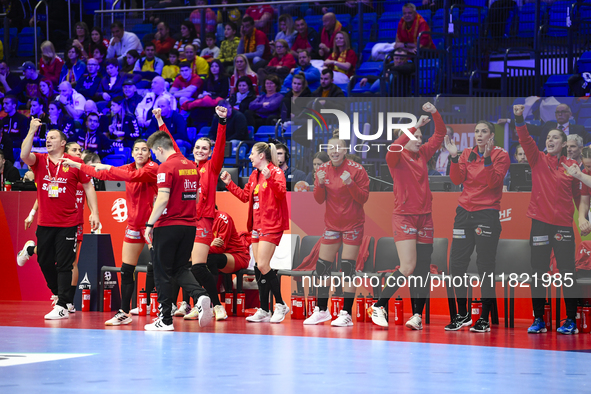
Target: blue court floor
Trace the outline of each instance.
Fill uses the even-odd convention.
[[[406,392],[446,393],[505,392],[533,393],[562,391],[580,393],[591,392],[590,376],[591,354],[584,352],[556,351],[494,347],[314,337],[181,332],[153,333],[139,331],[49,328],[0,327],[0,393],[166,393],[189,392],[209,393],[258,392],[302,393],[331,392],[345,393]]]

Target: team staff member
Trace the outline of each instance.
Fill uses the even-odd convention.
[[[532,170],[532,188],[530,204],[526,215],[533,220],[530,237],[532,274],[537,274],[538,282],[531,285],[532,301],[535,319],[527,333],[539,333],[547,331],[544,320],[545,288],[541,282],[542,275],[549,271],[550,257],[553,249],[561,279],[568,284],[563,289],[567,318],[562,326],[556,330],[562,334],[578,334],[575,320],[577,311],[578,291],[575,275],[575,238],[573,229],[574,199],[577,206],[580,198],[580,182],[566,172],[564,166],[578,165],[576,161],[569,159],[566,154],[567,137],[563,131],[552,130],[548,133],[546,141],[546,153],[539,151],[535,142],[529,134],[523,117],[524,105],[513,105],[518,136]],[[566,282],[568,277],[573,279],[572,283]]]
[[[37,198],[39,202],[39,214],[37,231],[38,261],[47,283],[52,293],[58,295],[58,300],[52,311],[44,317],[49,320],[69,318],[67,303],[72,303],[70,296],[73,264],[76,258],[76,232],[78,223],[76,193],[77,184],[82,183],[91,209],[90,222],[92,229],[96,229],[99,224],[99,218],[96,193],[88,176],[82,173],[78,169],[63,165],[59,159],[65,157],[77,161],[81,159],[68,155],[64,155],[67,138],[60,130],[50,130],[47,134],[46,143],[47,153],[31,153],[33,139],[41,124],[40,119],[32,118],[28,134],[21,147],[21,160],[29,166],[34,173],[37,186]]]
[[[147,223],[144,235],[147,242],[153,244],[154,254],[154,275],[159,303],[162,307],[162,317],[150,324],[145,325],[145,331],[174,331],[171,313],[173,300],[171,279],[175,279],[179,285],[191,295],[198,310],[200,327],[206,325],[212,321],[211,301],[205,290],[201,288],[187,267],[195,234],[196,201],[198,190],[199,176],[196,167],[180,153],[175,151],[172,139],[166,131],[158,131],[150,136],[147,143],[158,161],[162,163],[158,170],[157,177],[158,195]],[[154,237],[151,242],[152,232]]]
[[[352,280],[355,273],[356,261],[363,238],[364,231],[365,215],[363,206],[367,202],[369,195],[369,179],[366,171],[362,166],[344,157],[348,150],[345,142],[333,137],[329,142],[328,154],[331,160],[320,166],[317,172],[314,188],[314,199],[320,204],[326,201],[325,229],[322,237],[318,260],[316,264],[316,272],[320,280],[327,279],[330,275],[333,262],[339,249],[343,243],[341,265],[341,270],[344,276]],[[318,287],[318,303],[312,315],[304,321],[304,325],[321,323],[331,320],[331,313],[327,310],[330,286]],[[345,327],[353,325],[352,318],[352,308],[355,297],[355,290],[352,285],[344,285],[345,297],[343,309],[330,325]]]
[[[504,179],[510,165],[510,159],[508,154],[503,148],[494,146],[494,127],[489,121],[478,121],[474,133],[477,146],[472,149],[465,149],[459,157],[458,150],[453,140],[446,135],[445,146],[451,157],[450,178],[455,185],[463,184],[463,190],[460,196],[454,225],[450,259],[451,275],[462,277],[467,271],[471,256],[475,247],[477,254],[477,266],[482,282],[482,316],[470,330],[476,332],[490,332],[489,314],[496,298],[494,281],[484,280],[484,276],[495,273],[497,246],[502,228],[499,215]],[[473,323],[467,309],[467,288],[463,286],[454,286],[459,314],[444,329],[452,332]]]
[[[254,315],[246,319],[251,322],[265,322],[278,323],[283,321],[289,309],[281,297],[280,284],[275,271],[271,269],[270,262],[276,248],[279,244],[283,231],[289,229],[289,214],[286,197],[286,182],[282,171],[278,167],[277,151],[274,144],[259,142],[254,145],[249,157],[253,166],[256,170],[250,175],[249,181],[243,190],[233,183],[229,173],[224,171],[221,178],[230,192],[243,202],[249,202],[249,213],[247,225],[247,229],[252,232],[252,241],[254,258],[257,263],[255,267],[255,276],[259,288],[260,306]],[[269,309],[269,291],[274,295],[276,301],[273,316],[271,316]]]
[[[151,160],[150,151],[145,140],[139,139],[133,144],[132,156],[135,162],[119,167],[102,164],[87,165],[78,163],[71,160],[64,160],[68,165],[78,168],[84,173],[92,177],[103,180],[126,181],[126,200],[128,204],[128,223],[125,231],[122,249],[121,282],[121,308],[114,317],[104,323],[108,326],[126,325],[132,322],[130,311],[131,300],[135,286],[135,268],[145,243],[143,235],[145,225],[152,211],[154,199],[157,193],[156,178],[159,166]]]
[[[386,308],[389,300],[408,276],[414,273],[415,278],[421,277],[423,288],[414,280],[409,281],[410,294],[412,302],[413,316],[407,321],[406,326],[412,329],[419,330],[423,329],[421,316],[429,289],[427,285],[433,247],[432,195],[429,187],[427,163],[440,147],[446,134],[446,127],[440,115],[431,103],[427,103],[422,106],[424,111],[431,113],[435,123],[435,133],[426,144],[422,145],[422,134],[420,128],[426,125],[431,120],[426,116],[421,116],[416,127],[408,129],[417,139],[412,141],[406,134],[401,132],[397,140],[389,147],[386,159],[394,184],[395,206],[392,219],[393,235],[400,261],[400,267],[388,279],[378,302],[371,307],[372,321],[379,326],[388,327]],[[404,146],[401,152],[398,146]]]
[[[212,154],[212,141],[206,137],[201,138],[195,142],[193,152],[200,178],[199,191],[199,196],[197,204],[197,229],[191,256],[192,260],[191,270],[195,278],[207,291],[213,303],[216,320],[224,320],[228,317],[224,308],[219,301],[217,283],[212,272],[208,268],[207,263],[210,246],[214,238],[212,230],[215,216],[216,187],[221,170],[223,166],[226,141],[227,108],[218,105],[216,112],[219,118],[216,143]],[[189,313],[184,319],[196,318],[195,313]]]

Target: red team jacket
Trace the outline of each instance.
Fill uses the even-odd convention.
[[[570,166],[578,163],[564,156],[558,157],[539,151],[536,143],[529,134],[525,123],[516,123],[516,129],[519,139],[532,170],[532,189],[530,203],[526,215],[528,217],[549,224],[568,227],[572,227],[574,210],[573,199],[578,208],[581,193],[580,188],[580,182],[575,178],[568,175],[562,165]]]
[[[429,187],[427,163],[442,144],[446,133],[446,127],[440,114],[437,112],[432,115],[435,125],[435,132],[428,142],[421,146],[418,153],[411,152],[405,149],[400,152],[387,152],[386,159],[394,184],[394,195],[395,203],[394,214],[405,215],[417,215],[431,213],[432,209],[432,194]],[[396,143],[404,147],[411,139],[404,133],[391,145],[390,150],[397,150]],[[414,135],[415,127],[408,130]]]
[[[248,184],[242,189],[232,182],[227,185],[227,189],[234,195],[243,202],[249,202],[249,213],[247,225],[248,231],[259,230],[264,234],[279,233],[289,229],[289,214],[286,196],[286,180],[283,171],[270,162],[267,168],[271,171],[270,179],[265,179],[261,172],[256,170],[250,175]],[[259,197],[259,204],[255,206],[254,199],[256,193]],[[258,224],[257,228],[252,227]]]
[[[211,159],[202,162],[198,164],[198,169],[200,176],[199,199],[197,203],[197,218],[215,218],[216,187],[218,180],[224,161],[224,154],[226,142],[226,126],[218,123],[217,134],[217,139]]]
[[[487,166],[484,159],[478,152],[478,146],[470,150],[465,149],[462,153],[457,163],[451,162],[450,173],[450,177],[453,183],[458,185],[463,183],[464,188],[459,198],[459,205],[466,210],[471,212],[488,209],[500,210],[500,206],[503,190],[503,182],[510,165],[510,159],[508,154],[502,147],[495,147],[490,156],[493,163]],[[476,155],[476,159],[470,162],[468,161],[469,157],[472,152]]]
[[[158,166],[155,162],[149,160],[142,168],[138,169],[135,162],[119,167],[112,167],[107,171],[96,171],[94,167],[84,164],[81,166],[81,170],[85,173],[102,180],[118,180],[126,182],[126,196],[128,211],[128,226],[133,229],[138,230],[145,227],[153,208],[154,200],[158,189],[156,185]]]
[[[221,254],[226,253],[234,255],[237,254],[243,254],[247,259],[249,255],[248,247],[243,242],[237,231],[232,217],[225,212],[219,211],[215,211],[216,216],[213,225],[212,230],[214,238],[221,238],[225,241],[223,247],[210,246],[209,254]]]
[[[342,232],[352,230],[363,225],[365,221],[365,217],[363,205],[367,202],[369,195],[369,179],[366,171],[361,165],[349,159],[345,159],[339,167],[334,167],[331,161],[325,163],[319,167],[318,171],[326,171],[325,184],[319,184],[316,176],[313,194],[316,201],[320,204],[326,201],[325,224],[327,229]],[[350,173],[352,182],[349,185],[345,185],[340,177],[346,170]]]

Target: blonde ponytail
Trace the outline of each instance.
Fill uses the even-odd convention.
[[[277,150],[275,144],[271,143],[269,144],[268,144],[270,152],[270,160],[277,168],[279,165]]]

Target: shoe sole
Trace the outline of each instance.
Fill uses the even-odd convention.
[[[254,323],[266,323],[270,322],[270,317],[267,317],[260,320],[249,320],[249,318],[246,318],[246,321]]]
[[[533,331],[528,330],[529,335],[530,334],[534,334],[545,333],[547,332],[547,329],[545,328],[537,331],[535,331],[531,330]]]
[[[112,326],[127,325],[132,323],[132,319],[130,317],[129,321],[118,322],[114,323],[109,323],[109,321],[105,322],[105,326]]]
[[[290,311],[289,307],[287,307],[287,309],[285,313],[280,320],[273,321],[273,316],[271,317],[270,322],[271,323],[275,324],[280,323],[282,322]]]
[[[336,327],[350,327],[354,325],[352,324],[354,323],[350,322],[346,324],[333,324],[336,322],[332,321],[334,322],[331,322],[331,326]]]
[[[32,241],[27,241],[24,246],[22,250],[17,254],[17,262],[18,266],[22,267],[23,266],[27,263],[28,259],[22,262],[22,264],[18,261],[18,257],[22,256],[21,255],[21,253],[26,253],[28,256],[28,253],[26,249],[30,246],[35,246],[35,243]],[[29,245],[29,242],[31,242],[31,245]],[[31,257],[30,255],[29,258]]]
[[[145,325],[147,326],[144,326],[144,330],[147,331],[161,332],[165,332],[174,331],[174,327],[173,326],[170,328],[167,327],[166,329],[156,329],[148,328],[149,325]]]
[[[559,333],[563,335],[574,335],[579,333],[578,329],[574,330],[576,331],[570,332],[562,332],[557,330],[557,333]]]
[[[306,323],[306,321],[303,322],[304,325],[315,325],[323,323],[331,320],[333,318],[330,316],[324,320],[319,321],[315,322]]]
[[[411,323],[407,322],[406,325],[406,327],[411,329],[414,330],[422,330],[423,328],[422,324],[421,326],[418,326]]]
[[[387,321],[386,320],[385,324],[378,323],[374,318],[372,315],[372,323],[380,327],[386,328],[390,326],[389,325]]]
[[[45,316],[44,319],[47,320],[59,320],[68,319],[69,317],[67,314],[66,316],[60,317],[49,317]]]
[[[463,323],[460,327],[451,329],[453,328],[444,327],[444,330],[447,331],[456,331],[461,329],[465,327],[471,326],[472,324],[472,320],[468,321],[470,322]]]
[[[199,303],[199,301],[197,306],[201,311],[198,318],[200,327],[205,327],[213,323],[214,319],[214,315],[213,310],[210,306],[211,301],[209,297],[206,297],[207,301]],[[205,303],[207,305],[202,305]]]
[[[218,318],[218,316],[215,316],[215,318],[216,321],[220,321],[228,319],[228,315],[226,314],[227,315]],[[215,315],[215,313],[213,314]]]
[[[484,333],[489,332],[492,330],[489,328],[482,330],[478,330],[472,327],[470,330],[472,332]]]

